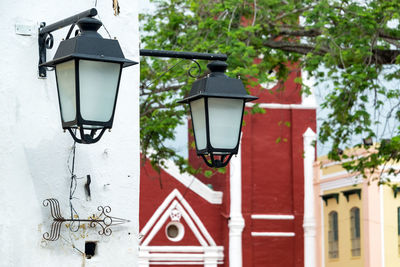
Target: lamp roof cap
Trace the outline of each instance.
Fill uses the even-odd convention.
[[[122,63],[124,68],[125,67],[138,64],[139,63],[125,58],[118,41],[111,39],[105,39],[96,31],[102,26],[102,22],[93,18],[86,17],[79,20],[77,24],[80,29],[81,33],[73,38],[61,41],[53,59],[40,65],[43,66],[53,67],[58,64],[74,59],[82,59],[118,63]]]
[[[228,66],[228,64],[224,61],[211,61],[207,66],[207,67],[211,72],[212,73],[216,72],[220,72],[224,73],[226,70]]]
[[[213,61],[207,65],[211,72],[209,76],[198,80],[193,83],[192,88],[189,94],[185,99],[178,101],[178,103],[187,103],[194,100],[204,97],[230,98],[241,99],[247,102],[252,101],[259,98],[248,94],[247,93],[242,81],[239,79],[231,78],[225,75],[224,73],[228,65],[226,62],[220,61]]]

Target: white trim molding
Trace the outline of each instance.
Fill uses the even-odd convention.
[[[363,178],[361,176],[357,175],[358,176],[347,177],[330,181],[321,181],[320,186],[321,191],[323,192],[329,190],[335,189],[343,187],[355,185],[359,184],[363,182]]]
[[[364,155],[358,155],[360,156],[356,156],[353,158],[344,159],[341,161],[335,161],[329,162],[322,164],[321,168],[322,167],[323,168],[332,167],[330,166],[340,165],[344,163],[356,160],[364,157]]]
[[[242,162],[241,157],[241,144],[240,142],[237,156],[232,158],[230,164],[230,218],[228,226],[229,228],[229,267],[242,267],[243,263],[242,252],[242,232],[244,228],[245,224],[244,219],[242,215],[242,173],[241,166]]]
[[[294,237],[295,235],[295,233],[293,232],[251,232],[251,236],[258,237]]]
[[[308,110],[306,109],[316,110],[317,106],[314,92],[314,88],[315,80],[313,77],[309,77],[305,71],[301,71],[303,83],[309,87],[311,92],[307,95],[303,93],[302,92],[301,98],[302,100],[301,104],[291,104],[269,103],[258,103],[259,108],[272,109],[303,109]],[[254,103],[246,103],[246,107],[252,107],[256,104]]]
[[[139,249],[139,267],[148,267],[151,265],[202,265],[206,267],[216,267],[220,264],[223,264],[223,247],[221,246],[212,247],[192,246],[141,246]]]
[[[271,214],[252,214],[251,217],[252,219],[267,220],[294,220],[294,215],[285,215],[277,214],[279,215]]]
[[[144,246],[148,246],[151,241],[160,230],[161,228],[166,222],[169,217],[172,210],[176,209],[180,211],[183,217],[197,239],[202,246],[206,246],[208,245],[207,241],[212,245],[216,245],[214,241],[208,233],[208,235],[210,239],[209,240],[205,240],[192,219],[182,206],[176,199],[172,203],[157,222],[152,229],[148,234],[141,233],[144,237],[142,242],[140,243]]]
[[[168,239],[174,242],[178,242],[182,240],[184,236],[185,232],[184,227],[180,222],[176,221],[172,221],[168,223],[168,224],[165,228],[165,234]],[[174,236],[170,236],[170,232],[167,230],[171,227],[176,227],[176,232]]]
[[[268,109],[309,109],[313,110],[317,109],[317,106],[315,105],[303,104],[289,104],[271,103],[260,103],[257,105],[261,108]],[[246,107],[252,107],[256,104],[254,103],[246,103]]]
[[[224,259],[223,246],[217,246],[214,240],[209,233],[200,219],[189,204],[178,190],[174,189],[166,198],[162,204],[157,209],[143,228],[140,233],[143,238],[140,243],[138,265],[140,267],[148,267],[151,265],[190,265],[194,264],[199,265],[203,265],[206,267],[217,267],[218,264],[222,264]],[[180,220],[184,220],[200,244],[200,246],[151,246],[150,243],[152,240],[160,231],[163,232],[162,228],[170,217],[172,210],[177,210],[182,216]]]
[[[163,168],[164,171],[188,188],[197,194],[208,202],[212,204],[222,204],[223,193],[218,191],[213,190],[203,183],[194,176],[186,173],[181,173],[177,165],[173,161],[169,160],[165,163],[167,168]]]
[[[304,236],[304,266],[311,267],[316,267],[316,223],[314,207],[314,187],[313,166],[315,159],[315,147],[314,143],[316,139],[316,134],[311,128],[307,128],[307,129],[303,135],[304,155],[304,218],[303,222]]]
[[[339,172],[332,173],[330,174],[322,175],[321,180],[332,178],[340,176],[344,176],[349,175],[349,172],[345,171],[341,171]]]

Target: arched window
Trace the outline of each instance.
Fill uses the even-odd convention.
[[[328,248],[329,258],[337,258],[339,257],[338,244],[338,213],[335,211],[331,211],[328,216],[329,223],[328,238]]]
[[[397,220],[398,228],[398,252],[400,256],[400,207],[397,208],[398,222]]]
[[[353,207],[350,211],[350,225],[351,245],[351,255],[354,256],[359,256],[361,255],[360,236],[360,209],[357,207]]]

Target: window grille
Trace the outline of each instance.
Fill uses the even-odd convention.
[[[338,215],[336,211],[333,211],[329,213],[328,217],[329,221],[328,240],[328,250],[329,258],[334,259],[339,257],[338,236]]]
[[[360,209],[357,207],[353,207],[350,211],[350,224],[351,244],[351,254],[353,257],[356,256],[361,256],[361,252],[360,233]]]
[[[398,253],[400,256],[400,207],[398,207],[397,210],[398,219],[397,223],[398,227]]]

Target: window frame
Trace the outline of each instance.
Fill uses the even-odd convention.
[[[339,257],[339,233],[338,216],[338,212],[336,211],[331,211],[328,215],[328,258],[331,259],[338,259]]]
[[[360,257],[361,255],[361,227],[360,222],[361,224],[360,215],[360,208],[356,207],[352,207],[350,210],[350,231],[351,251],[351,256],[354,257]]]
[[[397,207],[397,222],[398,238],[398,254],[400,257],[400,207]]]

